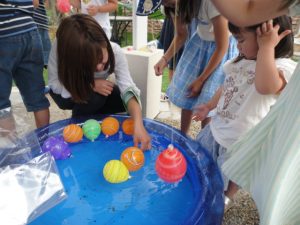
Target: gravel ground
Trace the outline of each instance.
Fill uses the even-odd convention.
[[[240,190],[235,197],[233,202],[225,213],[224,216],[223,225],[259,225],[259,218],[257,210],[253,201],[248,193],[242,190]],[[13,104],[13,108],[16,122],[17,126],[17,130],[20,136],[26,132],[35,129],[34,120],[32,113],[27,113],[22,103],[18,102],[18,103]],[[52,101],[50,97],[49,99],[51,103],[50,112],[51,116],[50,123],[63,119],[70,118],[72,112],[60,110]],[[193,120],[190,130],[188,134],[191,138],[195,138],[198,133],[200,129],[200,123],[194,122]],[[178,129],[180,124],[179,120],[165,119],[155,119],[161,122],[168,124]]]

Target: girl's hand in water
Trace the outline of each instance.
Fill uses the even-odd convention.
[[[95,79],[95,86],[93,88],[94,91],[102,95],[107,96],[111,94],[113,90],[114,84],[113,82],[107,80],[101,79]]]
[[[147,150],[151,149],[151,138],[146,130],[143,125],[144,124],[139,125],[139,124],[134,126],[134,132],[133,136],[134,146],[138,147],[140,142],[140,149],[143,150]]]

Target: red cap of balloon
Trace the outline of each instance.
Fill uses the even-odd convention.
[[[172,183],[180,181],[184,176],[186,172],[187,168],[187,165],[186,160],[181,152],[172,145],[169,145],[167,149],[160,153],[156,161],[155,168],[157,173],[160,178],[166,182]]]

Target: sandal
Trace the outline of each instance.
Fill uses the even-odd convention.
[[[169,97],[165,94],[167,93],[161,93],[160,100],[160,101],[164,102],[169,101]]]
[[[233,206],[233,199],[232,201],[229,197],[225,196],[224,199],[224,206],[225,204],[224,209],[224,213],[228,210]]]

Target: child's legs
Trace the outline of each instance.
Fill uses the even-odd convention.
[[[228,198],[233,199],[234,196],[239,189],[239,186],[230,180],[229,181],[229,182],[227,190],[226,189],[225,194]]]
[[[20,53],[20,60],[18,64],[17,64],[13,73],[13,77],[17,86],[19,89],[23,99],[25,105],[28,112],[35,112],[34,114],[36,122],[36,126],[39,127],[49,124],[49,100],[45,97],[44,92],[45,85],[43,77],[43,57],[42,46],[39,34],[37,30],[35,30],[25,34],[21,36],[19,41],[22,43],[23,52]]]
[[[14,37],[8,37],[6,38],[0,38],[0,92],[0,110],[5,109],[11,106],[11,103],[9,99],[11,93],[13,77],[12,74],[15,68],[15,64],[16,66],[19,61],[18,57],[20,53],[20,49],[18,44],[18,40]]]
[[[112,93],[108,97],[106,101],[104,106],[102,107],[98,113],[101,114],[112,114],[117,113],[126,112],[123,102],[121,98],[121,94],[119,89],[118,86],[115,85]]]
[[[49,93],[52,98],[59,108],[65,110],[72,110],[74,106],[75,103],[73,102],[71,98],[63,98],[60,94],[56,94],[50,89]]]
[[[221,165],[224,163],[226,156],[224,156],[225,151],[226,153],[226,148],[222,147],[221,145],[217,143],[212,133],[209,124],[208,126],[204,126],[206,127],[202,129],[196,138],[196,141],[202,145],[211,155],[214,160],[217,164],[221,172],[222,177],[224,185],[224,191],[226,191],[228,187],[228,178],[222,173],[221,169]]]
[[[42,127],[49,124],[50,115],[49,108],[45,108],[47,109],[42,109],[38,111],[35,111],[34,114],[36,126],[38,128]]]
[[[47,67],[48,63],[49,54],[51,49],[51,43],[49,35],[48,30],[40,28],[39,29],[38,28],[39,32],[41,38],[43,50],[43,56],[44,66]]]
[[[181,130],[185,135],[188,131],[191,123],[192,115],[192,110],[182,109],[181,112]]]
[[[210,122],[211,118],[209,117],[205,118],[201,123],[201,127],[202,129]]]
[[[15,120],[13,115],[12,112],[11,107],[0,110],[0,137],[6,137],[15,132],[16,130]]]

